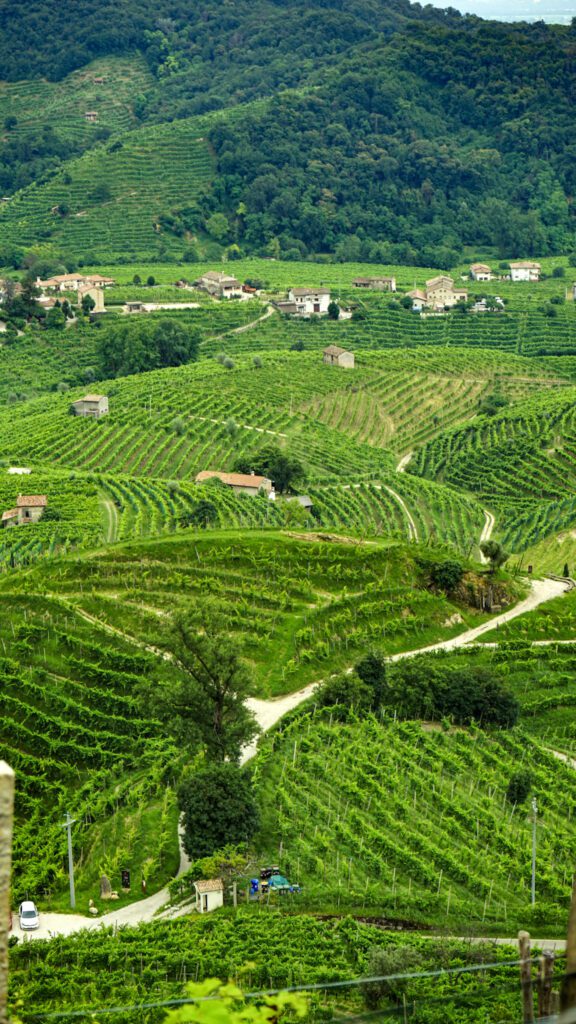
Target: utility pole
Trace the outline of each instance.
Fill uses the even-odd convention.
[[[70,904],[72,909],[75,909],[76,904],[75,899],[74,870],[73,858],[72,841],[71,827],[75,822],[76,819],[71,819],[69,811],[66,811],[66,820],[61,826],[67,829],[68,856],[70,891]]]
[[[535,796],[532,800],[532,810],[533,814],[532,829],[532,862],[531,885],[531,905],[534,906],[536,901],[536,850],[537,840],[536,833],[538,808]]]
[[[4,761],[0,761],[0,1024],[7,1024],[8,962],[8,933],[10,918],[10,886],[12,843],[14,790],[14,774],[12,770]]]

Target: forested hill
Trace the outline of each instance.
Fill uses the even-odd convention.
[[[28,79],[25,94],[16,86],[0,86],[0,116],[6,132],[0,143],[0,186],[4,195],[61,174],[56,215],[52,190],[34,194],[33,209],[29,202],[3,210],[4,237],[12,243],[20,232],[21,210],[26,209],[26,244],[42,243],[44,251],[70,260],[68,217],[85,216],[85,207],[109,203],[108,154],[118,154],[126,131],[151,123],[165,123],[177,136],[179,122],[212,111],[235,109],[234,117],[218,119],[208,136],[213,163],[209,182],[185,197],[159,185],[154,211],[142,206],[141,218],[154,226],[154,254],[180,256],[186,251],[216,259],[223,251],[301,258],[322,253],[337,258],[453,267],[467,245],[505,258],[574,251],[576,172],[573,107],[576,96],[576,27],[494,23],[399,0],[230,0],[226,3],[185,0],[120,0],[77,0],[63,25],[54,0],[35,0],[24,7],[8,2],[0,16],[0,65],[7,80]],[[90,67],[95,58],[116,59],[120,70],[77,104],[59,120],[53,93],[74,96],[79,83],[102,81]],[[101,147],[90,171],[99,187],[75,209],[74,166],[66,161],[112,136],[112,143]],[[51,114],[39,121],[38,92],[51,88]],[[110,232],[108,253],[121,253],[123,241]],[[86,127],[82,109],[96,109],[99,123]],[[107,122],[103,91],[116,105]],[[35,113],[20,112],[26,95]],[[198,137],[207,135],[205,120],[198,123]],[[252,103],[240,117],[239,104]],[[134,134],[126,144],[139,148]]]

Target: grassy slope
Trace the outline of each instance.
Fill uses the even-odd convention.
[[[33,184],[15,194],[0,212],[0,225],[4,239],[18,245],[34,245],[46,255],[64,253],[74,260],[81,256],[85,262],[131,256],[134,260],[165,250],[167,245],[181,255],[188,244],[185,240],[162,234],[158,221],[161,214],[190,206],[209,187],[213,172],[213,158],[204,134],[222,116],[232,119],[242,116],[242,106],[229,113],[216,113],[128,131],[96,146],[80,157],[66,162],[58,173],[45,184]],[[64,203],[70,211],[64,216],[55,208]],[[97,189],[106,189],[106,195],[99,194]]]
[[[61,866],[64,838],[58,822],[67,808],[81,821],[76,830],[79,906],[97,895],[97,880],[103,870],[117,880],[120,868],[131,867],[137,892],[142,872],[151,886],[160,883],[175,870],[175,810],[170,788],[180,775],[179,757],[137,702],[138,681],[144,676],[162,679],[175,671],[164,659],[143,649],[146,644],[164,645],[167,616],[178,611],[194,617],[209,593],[254,671],[258,692],[265,696],[291,690],[355,660],[368,644],[389,652],[422,645],[454,634],[459,627],[447,624],[456,609],[446,599],[423,590],[412,550],[402,545],[331,543],[252,531],[181,536],[102,551],[77,559],[62,559],[0,578],[0,630],[2,685],[0,689],[0,753],[17,771],[16,890],[52,898],[52,906],[65,905],[65,875]],[[478,613],[460,609],[467,622],[478,621]]]
[[[375,945],[393,952],[406,950],[414,969],[433,970],[440,964],[459,967],[468,963],[509,961],[513,955],[511,948],[486,946],[397,933],[352,920],[319,920],[301,913],[288,914],[274,908],[257,906],[175,921],[152,922],[135,929],[96,932],[44,942],[24,943],[11,951],[10,976],[12,1002],[20,996],[25,1005],[36,1012],[65,1010],[72,1004],[78,1013],[83,1006],[135,1005],[184,996],[184,979],[212,977],[235,980],[247,991],[348,980],[366,975],[369,953]],[[439,983],[442,987],[443,1014],[453,1002],[456,1014],[464,1007],[469,1024],[482,1024],[488,1012],[504,1024],[514,1024],[517,1019],[517,967],[500,967],[487,985],[485,972],[450,976],[442,983],[436,978],[423,977],[410,983],[406,992],[414,1021],[430,1021],[430,1004],[439,998]],[[364,1006],[357,988],[339,989],[315,994],[313,1020],[362,1012]],[[122,1012],[123,1024],[142,1024],[142,1009]],[[147,1010],[148,1024],[161,1024],[165,1011]]]
[[[32,595],[41,592],[62,597],[67,603],[113,627],[120,622],[127,636],[162,644],[166,614],[179,610],[193,611],[209,594],[223,612],[255,672],[259,691],[264,695],[292,691],[331,670],[350,664],[367,643],[389,652],[417,647],[460,631],[456,625],[444,625],[456,609],[444,598],[423,589],[414,559],[423,550],[392,542],[358,542],[335,538],[321,539],[315,534],[248,531],[190,531],[158,540],[121,546],[72,559],[64,559],[0,579],[0,594]],[[484,621],[474,610],[460,609],[469,623]]]
[[[427,922],[457,933],[484,934],[494,929],[507,933],[531,918],[542,928],[558,929],[558,914],[565,915],[569,899],[569,870],[565,857],[575,837],[576,773],[519,732],[489,734],[460,730],[447,733],[416,723],[394,723],[391,719],[332,724],[328,712],[323,719],[303,716],[264,743],[257,775],[263,819],[260,847],[261,861],[280,861],[287,875],[304,885],[307,906],[379,913]],[[514,812],[504,799],[508,779],[522,765],[530,768],[545,824],[539,835],[538,913],[530,911],[530,827],[524,807]]]
[[[96,60],[57,83],[39,80],[0,84],[0,121],[4,122],[8,117],[15,117],[19,123],[4,136],[5,141],[33,139],[44,126],[51,125],[58,137],[84,145],[90,144],[95,133],[102,128],[118,133],[129,130],[138,124],[133,112],[133,102],[138,94],[144,92],[155,83],[143,57],[130,57],[109,57]],[[97,111],[98,123],[86,122],[85,111]],[[94,78],[104,78],[103,84],[95,84]]]

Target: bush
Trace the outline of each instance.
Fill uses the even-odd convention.
[[[509,803],[518,805],[519,804],[524,804],[532,788],[532,778],[529,771],[524,770],[516,773],[510,778],[506,792],[506,798]]]
[[[181,417],[177,417],[170,423],[170,429],[178,436],[183,436],[185,432],[186,427],[185,422]]]
[[[566,270],[564,266],[555,266],[552,272],[552,278],[562,278],[566,276]]]

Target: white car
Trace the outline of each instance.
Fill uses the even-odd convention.
[[[19,922],[21,930],[32,930],[39,927],[39,913],[33,901],[28,900],[21,903],[19,907]]]

